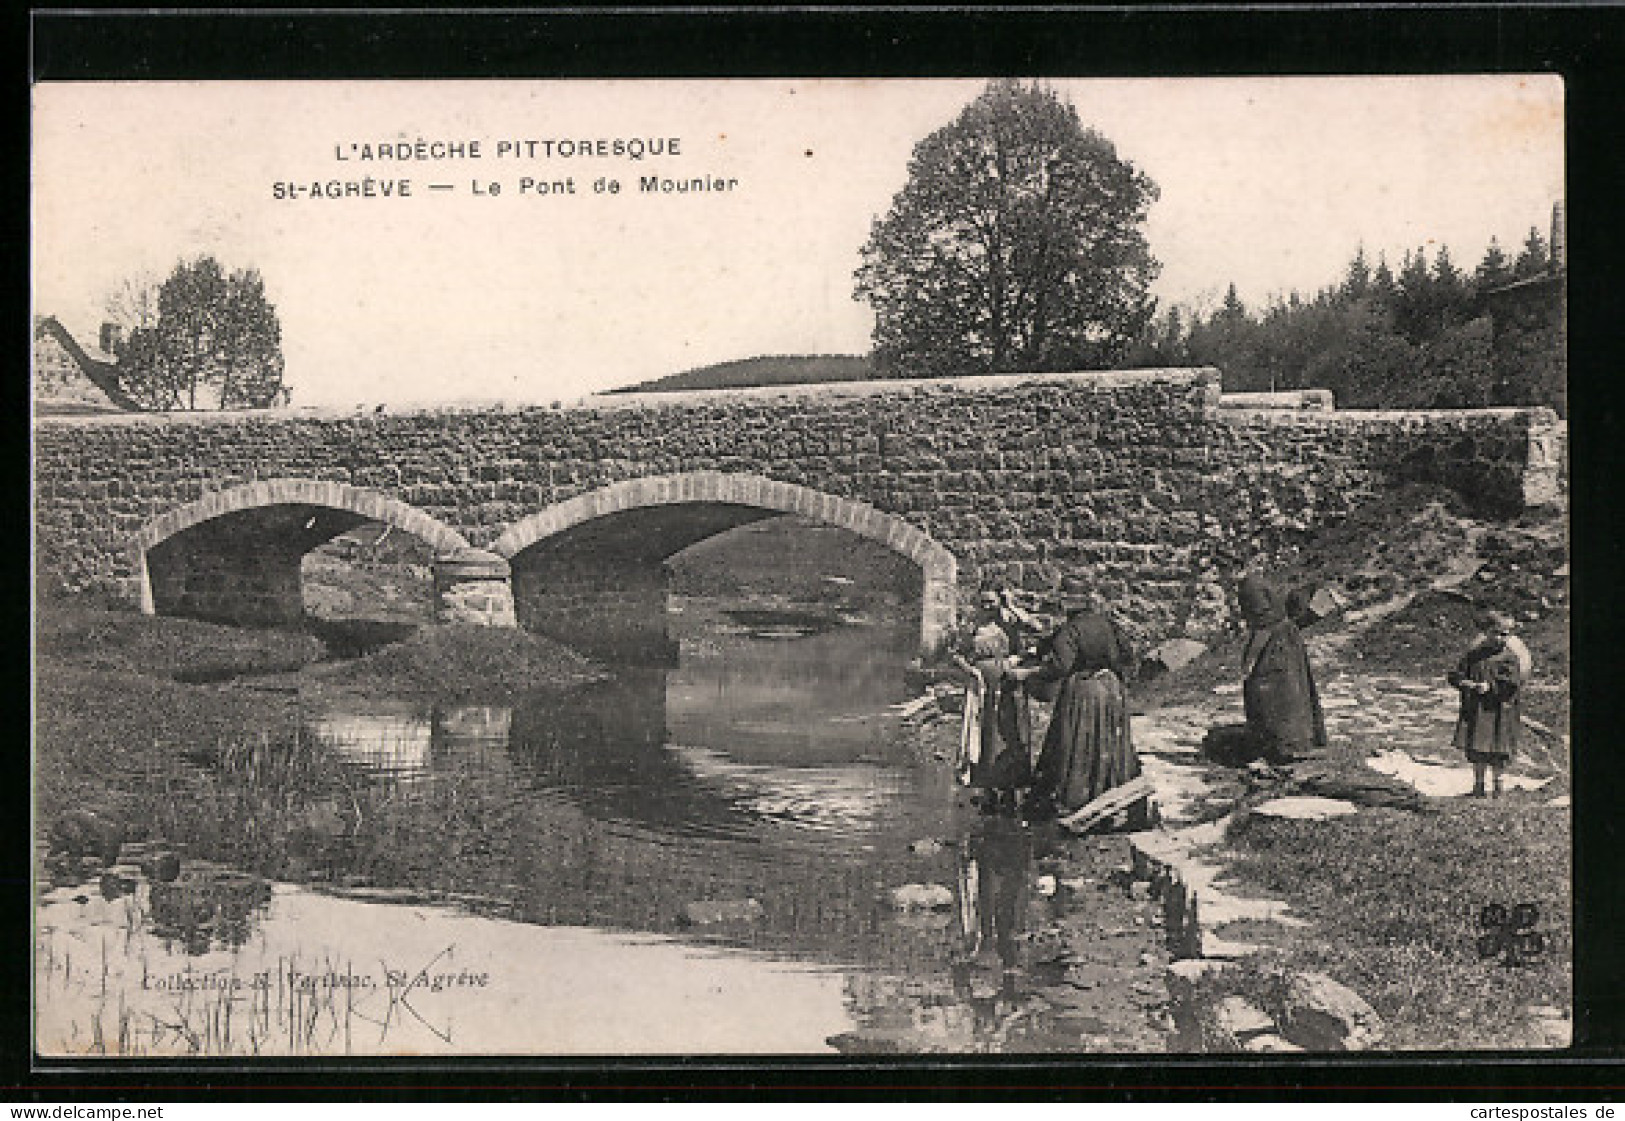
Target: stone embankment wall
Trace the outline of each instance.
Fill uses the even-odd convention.
[[[145,557],[169,526],[154,519],[255,480],[316,480],[379,496],[384,512],[405,509],[440,536],[511,559],[552,524],[543,513],[573,499],[590,514],[594,493],[636,479],[715,473],[754,480],[749,487],[695,489],[696,500],[739,502],[761,493],[764,505],[814,514],[885,540],[926,566],[944,548],[960,604],[984,582],[1002,581],[1038,592],[1077,585],[1098,593],[1146,636],[1209,628],[1225,614],[1218,583],[1397,481],[1420,479],[1449,483],[1482,508],[1504,513],[1556,499],[1561,428],[1547,409],[1431,413],[1351,413],[1320,410],[1220,407],[1217,370],[1196,369],[883,382],[594,399],[577,407],[337,415],[286,413],[71,418],[35,422],[36,564],[46,590],[116,589],[140,597]],[[685,494],[680,482],[648,486],[648,502],[669,504]]]

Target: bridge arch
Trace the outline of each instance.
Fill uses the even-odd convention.
[[[256,622],[291,621],[302,609],[299,587],[299,560],[307,550],[365,520],[387,523],[424,541],[440,556],[471,552],[464,535],[396,498],[334,481],[281,478],[260,480],[214,492],[153,518],[130,538],[128,547],[137,577],[138,604],[142,613],[201,613],[210,617],[235,614],[226,608],[234,598],[242,601],[247,615],[233,621]],[[229,533],[190,550],[180,547],[191,531],[206,531],[213,524],[229,528],[241,522],[232,516],[280,508],[296,512],[336,512],[344,517],[316,529],[314,516],[302,523],[314,533],[291,534],[286,526],[260,538],[233,539]],[[218,584],[207,596],[213,608],[200,612],[186,609],[188,581]],[[260,599],[259,609],[247,610],[247,600]],[[206,553],[209,564],[200,563]]]
[[[704,506],[739,509],[745,514],[730,524],[723,522],[688,537],[679,547],[751,519],[778,514],[795,514],[848,530],[885,546],[916,564],[922,575],[921,651],[937,652],[953,629],[956,597],[957,560],[949,550],[912,524],[867,504],[795,484],[746,473],[703,471],[625,480],[574,497],[515,522],[491,544],[491,551],[512,563],[526,551],[600,520],[635,511],[684,506]],[[515,564],[515,582],[521,579],[520,566]]]

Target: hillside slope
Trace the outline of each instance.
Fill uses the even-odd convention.
[[[801,356],[761,356],[709,365],[610,391],[616,393],[657,392],[867,380],[877,376],[869,357],[854,355],[805,355]]]

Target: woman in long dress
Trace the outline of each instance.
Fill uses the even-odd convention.
[[[1237,596],[1239,608],[1250,629],[1243,657],[1243,703],[1249,739],[1266,758],[1285,763],[1327,743],[1324,716],[1303,636],[1289,616],[1285,600],[1274,585],[1257,573],[1244,576],[1238,584]]]
[[[1521,727],[1521,689],[1528,672],[1528,651],[1513,633],[1514,626],[1510,617],[1496,611],[1487,615],[1485,632],[1477,637],[1447,678],[1462,696],[1452,743],[1471,761],[1474,773],[1473,797],[1484,797],[1486,770],[1493,776],[1494,797],[1502,794],[1502,772],[1519,747]]]
[[[965,716],[956,773],[961,784],[985,790],[984,809],[1014,808],[1017,796],[1031,781],[1030,730],[1024,696],[1010,670],[1011,643],[1000,614],[1000,600],[995,592],[986,592],[979,598],[977,624],[963,648],[953,658],[971,679],[965,701]]]
[[[1039,690],[1051,685],[1055,690],[1054,708],[1035,770],[1033,797],[1064,817],[1110,790],[1140,776],[1141,767],[1132,742],[1125,682],[1134,663],[1133,650],[1125,635],[1109,618],[1080,606],[1070,612],[1066,621],[1050,639],[1044,661],[1039,667],[1013,671]]]

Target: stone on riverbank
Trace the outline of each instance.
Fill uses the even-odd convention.
[[[96,856],[106,867],[116,864],[125,838],[125,826],[121,823],[87,810],[72,810],[62,814],[51,825],[52,849],[73,859]]]
[[[1292,784],[1297,794],[1325,799],[1338,799],[1362,806],[1422,811],[1425,807],[1425,801],[1416,789],[1397,779],[1361,768],[1310,765],[1293,768]]]
[[[1258,816],[1297,820],[1324,820],[1357,812],[1357,807],[1350,802],[1338,799],[1310,796],[1297,796],[1274,799],[1254,807],[1251,812]]]
[[[949,887],[936,884],[905,884],[893,889],[890,894],[890,902],[895,909],[904,911],[915,910],[937,910],[951,908],[954,904],[954,893]]]
[[[1232,995],[1223,998],[1206,1010],[1202,1024],[1204,1051],[1233,1051],[1243,1049],[1249,1041],[1259,1036],[1275,1032],[1275,1024],[1265,1012],[1244,996]]]
[[[1384,1025],[1375,1010],[1359,995],[1331,978],[1319,973],[1302,973],[1291,976],[1286,987],[1281,1018],[1283,1031],[1290,1040],[1308,1050],[1321,1051],[1364,1051],[1379,1045],[1384,1036]]]
[[[741,900],[695,901],[684,905],[681,916],[691,926],[710,926],[759,921],[765,914],[762,904],[753,897]]]
[[[1185,638],[1174,638],[1157,645],[1145,657],[1141,665],[1141,674],[1154,677],[1163,673],[1176,671],[1189,664],[1207,650],[1206,645],[1193,639]]]

